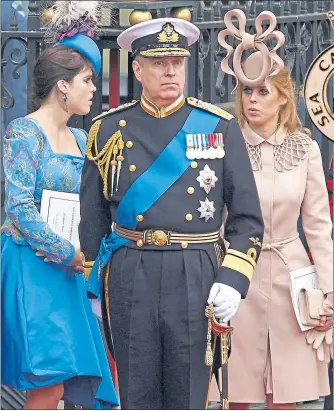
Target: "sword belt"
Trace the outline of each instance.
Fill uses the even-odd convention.
[[[220,232],[218,231],[213,232],[209,233],[193,234],[189,234],[177,233],[172,231],[164,230],[152,230],[136,231],[127,229],[117,225],[114,226],[114,232],[121,237],[137,242],[138,246],[147,245],[153,245],[161,247],[165,245],[178,244],[184,245],[191,244],[214,243],[218,241],[220,237]]]

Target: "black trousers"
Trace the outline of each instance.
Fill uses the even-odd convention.
[[[121,405],[121,409],[205,409],[208,390],[210,368],[205,365],[205,357],[207,326],[207,320],[204,313],[207,299],[217,270],[217,260],[215,254],[204,250],[145,250],[123,247],[113,255],[109,277],[109,304],[112,334],[118,371]]]

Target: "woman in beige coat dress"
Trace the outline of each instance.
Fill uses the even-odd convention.
[[[231,321],[234,331],[232,338],[232,352],[229,362],[229,398],[232,409],[247,409],[251,403],[262,403],[267,399],[267,409],[294,409],[298,401],[314,400],[329,393],[328,368],[332,319],[322,318],[316,331],[305,333],[299,327],[292,305],[289,286],[289,271],[311,266],[310,261],[297,232],[297,222],[301,214],[304,232],[317,270],[319,286],[327,296],[327,303],[333,305],[333,258],[331,234],[332,230],[326,186],[319,147],[302,128],[297,115],[293,85],[288,68],[284,68],[282,62],[273,62],[272,67],[277,69],[269,82],[263,77],[254,87],[255,79],[260,78],[263,65],[263,54],[255,51],[243,64],[243,74],[234,64],[235,74],[239,81],[236,94],[236,114],[245,138],[259,194],[265,229],[261,253],[246,299],[242,300],[238,311]],[[320,347],[317,351],[306,340],[307,335],[309,339],[319,337]],[[243,16],[233,11],[229,15]],[[327,331],[327,342],[322,331]],[[220,44],[224,45],[224,39],[220,38]]]

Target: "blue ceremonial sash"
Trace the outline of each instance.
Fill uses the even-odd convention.
[[[136,179],[126,192],[118,206],[115,221],[118,225],[131,229],[135,229],[137,224],[136,216],[144,213],[180,178],[190,165],[191,161],[186,156],[186,134],[197,134],[199,131],[206,134],[213,133],[221,118],[208,112],[195,108],[193,108],[184,124],[182,128],[160,154],[153,163],[141,176]],[[88,291],[94,295],[100,300],[101,298],[100,291],[101,287],[100,280],[101,275],[113,252],[128,242],[129,240],[112,233],[102,239],[97,259],[95,261],[88,279],[86,287]]]

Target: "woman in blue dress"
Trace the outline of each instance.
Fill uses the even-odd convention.
[[[7,217],[2,228],[2,289],[1,314],[2,318],[1,361],[2,384],[27,392],[26,409],[56,409],[60,398],[88,408],[111,409],[118,405],[105,351],[97,320],[93,314],[90,302],[86,297],[80,248],[76,248],[69,242],[55,233],[39,214],[42,193],[44,189],[72,193],[79,193],[81,173],[84,161],[86,134],[84,130],[67,127],[67,122],[73,114],[85,115],[89,113],[93,95],[96,89],[92,81],[94,75],[98,74],[101,64],[101,57],[97,46],[92,39],[83,34],[73,34],[73,25],[71,36],[64,36],[61,42],[43,52],[35,66],[32,103],[36,111],[23,118],[17,118],[8,125],[4,139],[4,168],[6,188],[5,208]]]

